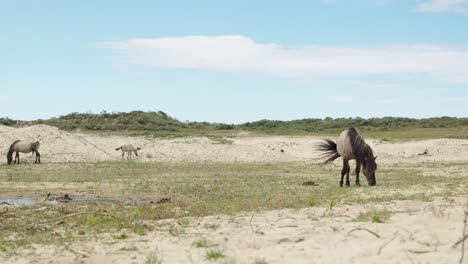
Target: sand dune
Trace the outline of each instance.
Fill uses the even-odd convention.
[[[300,137],[278,136],[263,137],[243,135],[229,139],[233,144],[222,144],[205,137],[194,137],[170,139],[157,139],[141,137],[113,136],[100,136],[82,133],[71,133],[46,125],[36,125],[22,128],[15,128],[0,126],[0,153],[5,154],[10,144],[17,139],[33,141],[41,140],[41,152],[43,162],[55,163],[60,162],[76,162],[115,161],[121,159],[121,152],[115,151],[116,147],[126,144],[130,144],[141,147],[140,155],[136,160],[142,162],[237,162],[253,163],[276,162],[309,162],[316,163],[320,162],[320,155],[315,150],[315,146],[321,139],[317,137]],[[390,143],[368,140],[379,159],[379,164],[413,163],[430,162],[463,162],[467,160],[468,154],[468,140],[444,139]],[[26,162],[34,160],[28,155],[22,155],[22,161]],[[421,155],[425,150],[429,150],[427,155]]]

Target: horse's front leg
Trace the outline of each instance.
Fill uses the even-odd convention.
[[[360,161],[356,161],[356,170],[355,168],[356,176],[356,184],[357,186],[361,186],[360,183],[359,176],[361,168],[361,163]]]
[[[15,159],[15,164],[20,164],[20,161],[19,152],[16,152]]]

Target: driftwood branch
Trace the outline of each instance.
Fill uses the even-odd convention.
[[[349,235],[354,232],[357,231],[366,231],[375,236],[378,238],[381,238],[379,237],[381,236],[376,233],[366,228],[357,228],[353,229],[346,234]]]

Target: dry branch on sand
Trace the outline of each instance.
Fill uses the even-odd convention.
[[[347,236],[354,232],[359,231],[365,231],[377,237],[378,238],[382,237],[381,236],[374,232],[366,228],[356,228],[354,229],[353,229],[347,233]]]

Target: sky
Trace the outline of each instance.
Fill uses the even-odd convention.
[[[27,120],[56,117],[73,112],[154,111],[161,110],[182,121],[199,121],[239,123],[264,119],[285,120],[333,117],[373,117],[394,116],[420,118],[444,116],[468,117],[468,0],[254,0],[235,0],[107,1],[16,0],[0,2],[0,117]]]

